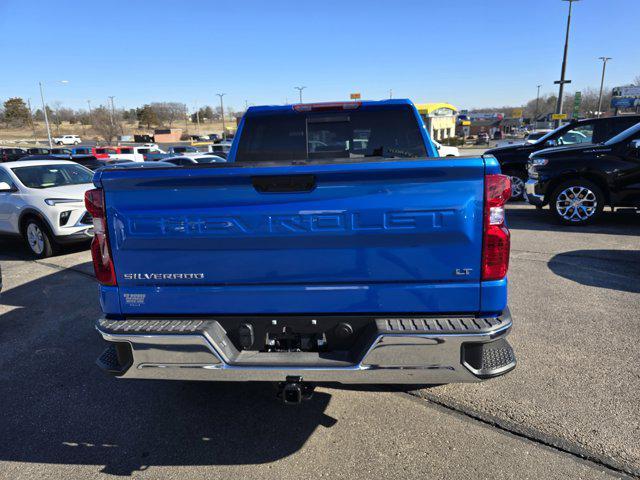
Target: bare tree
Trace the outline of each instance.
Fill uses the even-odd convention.
[[[187,113],[187,108],[184,103],[174,102],[169,102],[166,104],[169,126],[171,127],[174,122],[185,118]]]
[[[160,125],[168,124],[170,128],[175,121],[182,119],[185,117],[187,110],[185,103],[173,102],[155,102],[148,105],[155,115],[155,117]]]
[[[119,125],[111,120],[111,115],[110,110],[103,106],[101,106],[93,110],[92,115],[92,119],[94,128],[98,133],[106,142],[111,143],[117,136],[120,129]]]

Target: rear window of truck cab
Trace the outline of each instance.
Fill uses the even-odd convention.
[[[271,113],[263,113],[246,116],[236,155],[236,162],[261,162],[377,157],[394,158],[414,158],[427,156],[425,144],[413,111],[409,106],[394,106],[390,107],[360,108],[351,110],[288,112],[282,110]]]

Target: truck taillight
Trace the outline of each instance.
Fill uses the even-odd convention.
[[[490,174],[485,176],[485,196],[484,203],[482,269],[482,280],[497,280],[505,277],[508,269],[510,246],[510,233],[504,222],[505,218],[505,204],[511,195],[511,186],[509,176],[497,174]]]
[[[323,103],[301,104],[293,105],[292,109],[298,112],[319,111],[344,110],[352,110],[357,109],[361,106],[361,102],[325,102]]]
[[[92,189],[85,192],[85,204],[87,211],[93,216],[94,233],[94,237],[91,244],[91,250],[94,269],[98,282],[104,285],[115,285],[117,284],[113,262],[111,257],[109,244],[108,240],[103,190],[99,189]]]

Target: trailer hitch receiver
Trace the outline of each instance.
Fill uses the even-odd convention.
[[[281,398],[286,405],[299,405],[304,400],[309,400],[313,395],[314,385],[304,383],[302,377],[292,376],[286,378],[286,382],[281,382],[278,386],[278,397]]]

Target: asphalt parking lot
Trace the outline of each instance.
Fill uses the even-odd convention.
[[[599,224],[587,227],[560,227],[529,205],[510,204],[508,215],[512,236],[510,279],[510,304],[515,326],[510,338],[520,364],[510,375],[480,384],[448,385],[406,392],[392,389],[319,389],[313,399],[301,407],[285,407],[276,401],[272,385],[121,381],[103,375],[93,363],[103,346],[92,326],[100,311],[88,250],[67,250],[62,256],[33,262],[15,240],[0,240],[0,260],[5,285],[0,302],[0,387],[3,409],[0,449],[0,478],[98,478],[106,475],[148,478],[241,478],[280,479],[318,477],[351,478],[446,478],[615,478],[640,475],[640,328],[640,214],[606,212]]]

